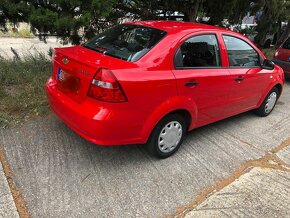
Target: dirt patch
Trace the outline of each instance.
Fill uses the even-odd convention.
[[[28,211],[26,204],[20,191],[18,191],[16,186],[13,180],[13,175],[9,165],[5,156],[4,150],[2,146],[0,144],[0,161],[2,164],[4,171],[4,173],[8,182],[9,187],[13,197],[16,207],[20,217],[23,218],[29,218],[31,217]]]
[[[286,147],[290,145],[290,138],[287,139],[281,143],[281,144],[274,148],[269,152],[273,153],[276,153],[280,151]]]

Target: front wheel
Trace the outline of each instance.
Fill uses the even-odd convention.
[[[177,114],[170,114],[161,120],[157,125],[152,132],[150,137],[147,143],[147,148],[150,154],[156,157],[161,158],[166,158],[170,156],[176,152],[179,148],[182,143],[185,136],[186,128],[186,124],[184,119],[181,115]]]
[[[255,113],[260,116],[264,117],[269,115],[272,111],[274,108],[279,97],[279,91],[275,86],[268,94],[259,108],[255,110]]]

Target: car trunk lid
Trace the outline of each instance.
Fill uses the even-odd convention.
[[[118,66],[122,60],[106,56],[101,53],[94,51],[88,49],[81,46],[73,46],[75,47],[56,48],[53,60],[53,68],[55,79],[57,82],[57,88],[70,98],[79,103],[82,103],[87,97],[88,90],[94,77],[94,76],[99,68],[102,67]]]

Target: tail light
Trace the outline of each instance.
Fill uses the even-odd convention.
[[[119,83],[115,77],[112,71],[109,70],[104,68],[102,68],[98,70],[93,79],[88,92],[88,96],[94,98],[98,100],[109,102],[117,103],[118,102],[124,102],[128,101]]]

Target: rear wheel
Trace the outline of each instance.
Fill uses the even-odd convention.
[[[150,154],[156,157],[161,158],[166,158],[170,156],[176,152],[179,148],[183,141],[185,135],[186,129],[186,124],[184,119],[185,118],[178,114],[170,114],[161,120],[157,125],[152,132],[150,137],[147,143],[147,148]]]
[[[279,96],[279,91],[275,86],[268,94],[259,108],[255,110],[256,114],[263,117],[267,116],[271,113],[275,106]]]

